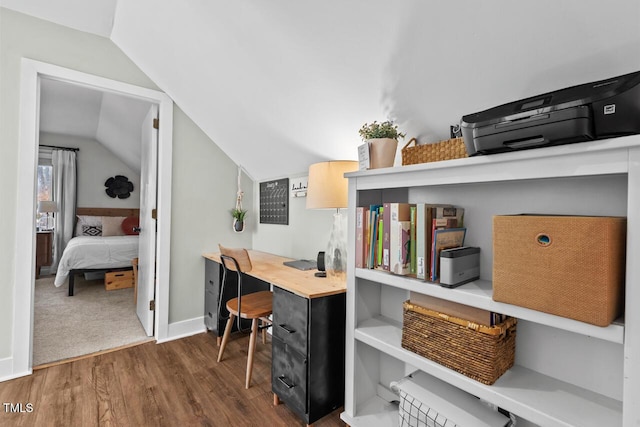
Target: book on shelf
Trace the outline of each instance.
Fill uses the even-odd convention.
[[[376,246],[376,259],[375,268],[383,269],[383,250],[384,218],[385,214],[384,213],[384,207],[379,209],[378,222],[378,228]]]
[[[433,240],[433,221],[434,215],[438,215],[437,208],[451,207],[451,205],[436,204],[416,203],[416,237],[415,241],[416,261],[416,277],[423,280],[429,280],[431,269],[431,252]],[[445,212],[441,212],[442,217]]]
[[[463,227],[464,208],[452,206],[437,206],[433,208],[432,230],[432,234],[435,229],[440,228],[458,228]]]
[[[368,249],[367,268],[373,269],[376,265],[377,259],[377,242],[379,219],[380,211],[383,205],[370,205],[369,210],[369,222],[368,245]]]
[[[366,142],[358,147],[359,170],[366,170],[370,168],[370,151],[369,144],[370,143]]]
[[[389,237],[390,227],[390,214],[388,214],[391,211],[390,207],[391,203],[383,203],[383,211],[387,213],[386,215],[383,215],[382,233],[381,233],[383,237],[382,242],[382,269],[386,271],[390,271],[390,241]]]
[[[410,209],[410,274],[415,275],[417,270],[416,247],[416,206],[411,204]]]
[[[366,245],[365,244],[365,207],[356,207],[356,227],[355,258],[356,268],[363,268],[365,265],[365,258],[366,260],[365,249]]]
[[[464,208],[450,205],[438,205],[434,207],[433,219],[450,218],[456,218],[461,228],[463,226]]]
[[[440,263],[439,256],[440,258],[440,252],[444,249],[449,249],[463,246],[466,232],[466,228],[460,228],[436,229],[434,232],[431,256],[432,259],[431,264],[431,273],[430,280],[437,283]]]
[[[390,268],[393,273],[405,275],[410,273],[410,209],[411,205],[407,203],[389,203],[389,218],[390,261]]]
[[[506,320],[507,316],[502,314],[466,305],[411,291],[410,294],[410,300],[412,304],[415,304],[437,312],[467,320],[481,325],[490,326],[494,326],[501,323]]]
[[[463,225],[464,208],[449,205],[447,206],[435,206],[432,211],[431,246],[433,248],[436,230],[456,228],[461,228]],[[432,281],[436,281],[437,271],[435,275],[433,270],[434,262],[433,257],[434,255],[433,250],[430,257],[430,263],[431,267],[429,276]],[[439,269],[439,254],[438,252],[435,266],[436,265]]]
[[[391,252],[392,256],[391,261],[391,272],[400,275],[408,275],[410,272],[410,221],[398,221],[393,229],[392,233],[396,233],[396,237],[393,241],[391,248]]]
[[[356,268],[378,269],[404,275],[414,275],[421,280],[433,280],[432,277],[437,277],[433,270],[438,264],[433,262],[434,239],[435,231],[442,229],[462,228],[464,209],[450,205],[440,204],[388,203],[360,207],[356,208]],[[407,232],[408,237],[404,237],[403,231]]]
[[[428,276],[428,255],[429,245],[427,241],[427,236],[426,227],[431,224],[428,220],[430,205],[423,203],[416,203],[416,239],[415,243],[416,251],[416,278],[425,280]]]

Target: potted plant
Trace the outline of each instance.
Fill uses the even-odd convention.
[[[369,148],[370,169],[389,167],[393,166],[399,138],[402,138],[406,135],[398,130],[398,126],[391,121],[385,121],[381,123],[375,121],[370,124],[366,123],[360,128],[359,133],[364,142],[368,144]]]
[[[235,232],[242,232],[244,228],[244,219],[247,212],[247,210],[235,208],[231,210],[231,214],[234,219],[233,224],[233,228]]]

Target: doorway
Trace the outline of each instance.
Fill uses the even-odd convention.
[[[154,337],[158,342],[166,338],[168,326],[168,296],[171,196],[171,162],[173,106],[172,100],[164,93],[28,59],[22,59],[21,75],[20,146],[18,164],[18,189],[16,233],[16,260],[14,296],[13,341],[13,374],[17,376],[31,374],[32,368],[33,305],[35,270],[34,258],[35,240],[35,172],[37,163],[40,101],[39,96],[42,79],[52,79],[103,91],[112,94],[117,94],[143,100],[158,106],[159,122],[157,152],[158,159],[156,220],[158,241],[155,250],[156,263],[155,271],[150,280],[151,295],[155,294],[155,309],[153,316],[155,327]]]

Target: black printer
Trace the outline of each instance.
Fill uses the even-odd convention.
[[[466,149],[469,155],[487,154],[546,146],[564,144],[640,133],[640,71],[604,80],[575,86],[502,105],[480,112],[463,116],[461,120],[461,127]]]

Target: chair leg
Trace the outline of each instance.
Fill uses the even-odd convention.
[[[258,320],[256,317],[252,322],[248,353],[247,366],[245,387],[247,390],[250,386],[251,379],[253,366],[253,362],[256,345],[258,330]]]
[[[233,314],[230,314],[229,318],[226,325],[221,344],[220,345],[219,352],[217,360],[217,362],[220,362],[221,360],[226,346],[233,326],[233,324],[235,317]]]
[[[261,320],[261,324],[264,328],[261,330],[262,340],[262,344],[265,345],[266,345],[266,327],[264,327],[266,324],[267,323],[263,320]]]

